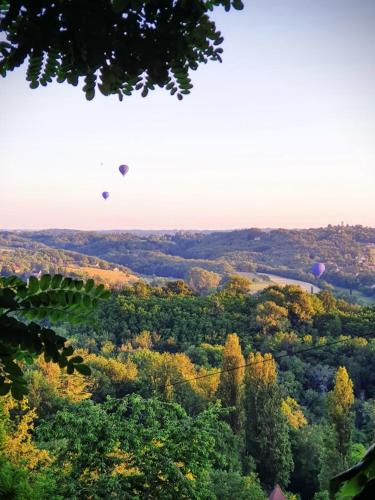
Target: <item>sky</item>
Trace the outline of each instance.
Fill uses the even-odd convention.
[[[368,0],[247,0],[243,12],[216,10],[215,20],[224,37],[223,63],[210,62],[191,74],[194,87],[191,94],[180,102],[166,91],[157,90],[144,99],[135,95],[120,103],[116,97],[98,96],[88,103],[80,89],[65,84],[55,84],[34,90],[29,89],[22,67],[0,81],[0,228],[148,229],[225,229],[249,227],[315,227],[339,223],[375,225],[375,1]],[[117,169],[122,162],[130,166],[129,174],[123,179]],[[104,202],[100,193],[110,191],[110,198]]]

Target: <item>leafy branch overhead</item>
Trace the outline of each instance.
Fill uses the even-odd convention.
[[[349,469],[334,477],[330,483],[330,489],[331,497],[339,500],[352,499],[350,498],[360,499],[371,498],[375,485],[375,444],[373,444],[367,451],[365,455],[360,462]]]
[[[56,334],[52,329],[40,325],[37,321],[43,320],[56,321],[67,320],[74,323],[87,319],[88,314],[97,306],[99,299],[108,298],[109,292],[101,285],[95,287],[93,280],[83,281],[64,278],[60,275],[51,276],[47,274],[38,279],[31,276],[27,283],[14,276],[0,279],[0,395],[6,394],[10,391],[15,398],[20,399],[27,393],[26,383],[21,366],[25,363],[30,365],[36,356],[43,354],[46,361],[58,363],[61,368],[66,368],[68,374],[72,374],[75,370],[84,375],[90,374],[89,368],[84,364],[81,356],[74,356],[73,348],[66,345],[66,339]]]
[[[221,62],[223,36],[208,15],[215,7],[223,6],[227,12],[232,8],[239,10],[243,8],[242,0],[81,0],[69,1],[39,0],[0,0],[0,30],[6,34],[6,41],[0,42],[0,74],[5,77],[8,73],[28,60],[27,77],[31,88],[36,88],[40,85],[45,86],[56,78],[59,83],[66,81],[76,87],[80,77],[84,77],[83,90],[88,100],[93,99],[98,88],[103,95],[117,94],[120,100],[138,90],[144,98],[156,86],[165,88],[181,100],[184,94],[189,94],[192,87],[188,71],[197,69],[200,63],[206,63],[210,60]]]

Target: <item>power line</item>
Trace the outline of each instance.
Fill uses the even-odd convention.
[[[353,336],[348,338],[342,339],[328,343],[310,347],[305,349],[301,349],[290,353],[282,353],[278,355],[273,356],[269,359],[265,359],[230,368],[224,370],[220,370],[188,379],[181,380],[173,383],[166,383],[164,387],[172,387],[183,384],[191,382],[196,380],[201,379],[220,374],[237,370],[243,368],[272,361],[277,360],[294,355],[301,354],[312,351],[327,348],[335,345],[353,340]],[[372,334],[370,333],[355,338],[365,338]]]

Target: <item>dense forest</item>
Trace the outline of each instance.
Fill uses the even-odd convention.
[[[37,242],[56,249],[74,251],[128,267],[135,272],[142,274],[185,279],[188,272],[193,268],[200,268],[223,275],[250,271],[265,272],[316,283],[310,271],[311,265],[314,261],[325,262],[326,268],[322,283],[349,290],[358,290],[365,296],[372,297],[375,293],[375,229],[361,226],[329,226],[324,228],[300,230],[277,229],[273,230],[250,229],[234,231],[205,233],[181,232],[161,234],[136,234],[120,232],[95,232],[52,230],[32,232],[0,233],[1,247],[13,246],[12,238],[22,239],[25,245]]]
[[[1,398],[1,420],[0,491],[4,498],[31,499],[87,498],[172,499],[265,499],[275,485],[280,484],[288,499],[328,499],[329,480],[337,473],[357,462],[374,439],[375,419],[375,374],[370,368],[375,362],[374,336],[375,308],[350,304],[325,291],[312,295],[295,286],[269,287],[255,295],[249,295],[247,279],[232,277],[215,293],[197,294],[183,281],[172,281],[156,287],[140,281],[112,293],[108,300],[102,301],[92,319],[77,327],[60,320],[55,330],[68,338],[75,351],[91,369],[91,375],[67,374],[65,370],[37,356],[25,368],[29,394],[19,403],[9,395]]]

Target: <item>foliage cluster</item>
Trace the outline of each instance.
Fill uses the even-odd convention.
[[[32,276],[25,282],[16,276],[0,278],[0,394],[5,395],[10,391],[17,400],[27,393],[26,382],[20,364],[31,364],[38,355],[43,354],[46,361],[52,361],[62,368],[66,368],[68,374],[72,374],[75,370],[83,374],[89,374],[89,369],[83,363],[83,358],[79,356],[73,356],[74,351],[72,347],[67,345],[66,339],[47,326],[43,326],[42,321],[47,319],[54,322],[69,318],[69,322],[79,322],[86,318],[87,312],[97,305],[99,299],[108,296],[109,292],[104,289],[104,285],[95,286],[92,280],[86,283],[57,275],[52,276],[47,274],[42,276],[40,280]]]
[[[92,100],[97,89],[105,96],[117,94],[120,100],[136,91],[144,97],[157,86],[165,88],[180,99],[193,88],[188,73],[209,60],[221,61],[223,36],[208,15],[216,6],[224,6],[226,10],[243,8],[242,0],[191,0],[187,1],[163,0],[158,2],[137,0],[79,0],[72,2],[2,0],[0,4],[0,29],[6,34],[6,40],[0,43],[0,75],[5,76],[28,60],[27,76],[31,89],[47,85],[55,79],[60,83],[65,82],[75,86],[84,78],[83,90],[88,100]]]

